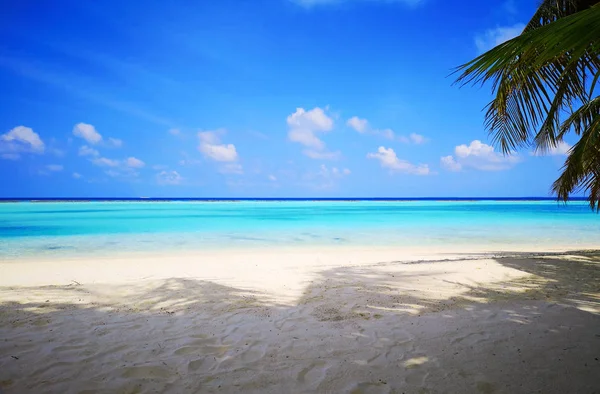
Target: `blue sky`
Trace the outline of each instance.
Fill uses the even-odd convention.
[[[45,2],[22,0],[6,4],[0,17],[0,164],[1,197],[135,197],[139,196],[218,197],[291,197],[548,196],[551,183],[558,175],[568,144],[543,157],[524,151],[505,158],[493,149],[483,126],[483,108],[490,98],[490,88],[452,86],[452,69],[498,43],[516,35],[535,10],[536,0],[443,1],[439,0],[243,0],[150,2],[109,0]]]

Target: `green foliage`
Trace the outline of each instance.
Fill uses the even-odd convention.
[[[456,72],[461,73],[456,82],[461,85],[491,82],[495,97],[487,106],[485,125],[495,142],[506,155],[516,149],[533,146],[537,150],[544,152],[557,146],[568,132],[574,131],[581,139],[570,151],[561,175],[552,187],[558,198],[566,201],[571,194],[579,190],[587,192],[592,208],[599,210],[600,189],[600,102],[594,90],[600,79],[600,0],[545,0],[520,35],[498,46],[457,68]]]

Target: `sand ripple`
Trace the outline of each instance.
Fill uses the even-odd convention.
[[[301,298],[291,305],[276,301],[271,295],[241,287],[228,286],[209,281],[186,279],[148,280],[129,285],[80,285],[25,288],[3,288],[0,292],[0,386],[5,393],[190,393],[234,392],[255,393],[515,393],[600,393],[600,314],[599,266],[554,261],[529,259],[500,262],[507,269],[486,280],[482,273],[479,282],[465,279],[481,262],[422,263],[419,267],[397,264],[362,267],[341,267],[322,272],[307,284]]]

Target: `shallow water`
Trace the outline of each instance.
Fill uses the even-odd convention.
[[[551,201],[301,201],[169,202],[13,202],[0,204],[0,258],[73,255],[124,252],[135,252],[260,247],[347,246],[382,246],[428,248],[477,245],[492,250],[508,250],[512,247],[592,247],[599,244],[600,216],[592,212],[586,202],[576,201],[566,205]]]

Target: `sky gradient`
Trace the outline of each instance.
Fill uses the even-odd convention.
[[[21,1],[6,4],[0,17],[0,152],[0,197],[431,197],[550,196],[550,186],[558,175],[571,140],[544,156],[524,149],[507,158],[494,149],[483,126],[484,107],[491,98],[490,87],[453,87],[453,68],[519,33],[534,11],[537,1],[347,0],[242,0],[153,2],[129,1]]]

